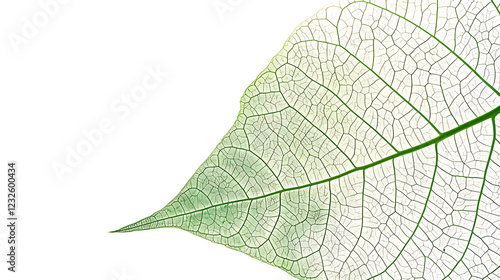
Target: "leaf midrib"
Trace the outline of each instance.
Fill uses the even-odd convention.
[[[357,167],[332,177],[311,183],[299,186],[284,189],[259,196],[231,201],[213,205],[200,209],[160,219],[150,222],[141,224],[146,218],[136,223],[131,227],[128,226],[112,232],[127,232],[153,229],[151,228],[142,228],[145,226],[165,220],[172,219],[189,215],[222,206],[231,204],[256,200],[283,193],[284,192],[297,190],[329,182],[348,175],[355,172],[364,170],[381,164],[387,161],[409,154],[440,142],[458,133],[484,121],[495,118],[500,112],[500,106],[499,106],[489,112],[482,115],[455,128],[443,133],[436,137],[426,142],[420,144],[411,148],[406,149],[384,158],[366,165]],[[164,226],[167,227],[176,227],[174,226]]]

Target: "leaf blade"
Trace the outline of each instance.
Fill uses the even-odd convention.
[[[197,171],[177,197],[161,210],[142,220],[114,232],[124,232],[164,227],[178,227],[276,266],[299,278],[307,279],[336,277],[373,278],[395,275],[402,277],[459,277],[478,274],[484,277],[497,273],[500,256],[490,249],[482,266],[474,262],[478,244],[484,240],[500,241],[498,226],[487,226],[488,220],[499,220],[500,207],[495,208],[494,198],[499,193],[490,190],[500,183],[499,172],[488,172],[491,168],[500,170],[496,119],[500,113],[499,68],[494,62],[500,51],[493,39],[480,41],[476,39],[485,27],[479,24],[476,31],[471,28],[460,38],[451,39],[442,25],[455,20],[437,17],[452,10],[460,14],[465,6],[429,4],[424,11],[436,6],[435,23],[426,29],[413,22],[421,15],[411,14],[410,3],[397,2],[395,7],[383,7],[382,3],[351,1],[340,7],[329,7],[297,28],[280,52],[247,90],[241,101],[241,109],[235,124],[207,160]],[[498,16],[494,2],[478,1],[468,7],[480,21],[487,22]],[[455,21],[472,26],[479,23],[464,17]],[[488,34],[498,34],[498,28],[489,26]],[[404,270],[411,262],[416,268]],[[467,245],[462,236],[468,236]]]

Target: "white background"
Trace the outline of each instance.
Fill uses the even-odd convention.
[[[0,192],[0,260],[0,279],[104,279],[108,280],[201,279],[290,279],[285,272],[240,253],[176,229],[160,229],[122,234],[107,233],[147,216],[166,205],[179,191],[232,125],[239,109],[239,101],[245,89],[265,67],[279,50],[295,27],[329,2],[320,0],[308,1],[286,0],[218,1],[235,6],[220,17],[211,0],[179,1],[93,1],[67,1],[35,34],[16,49],[9,39],[15,34],[21,36],[25,17],[33,23],[33,16],[43,11],[38,1],[1,1],[0,6],[0,120],[1,125],[0,150],[1,177],[6,178],[7,160],[17,160],[19,188],[18,274],[7,272],[6,255],[6,179]],[[96,129],[104,118],[112,119],[115,128],[69,173],[65,173],[60,182],[52,167],[53,162],[66,163],[67,147],[74,148],[85,139],[81,131]],[[111,109],[111,104],[123,94],[127,95],[147,75],[146,68],[157,65],[171,74],[124,119]]]

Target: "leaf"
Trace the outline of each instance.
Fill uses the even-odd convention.
[[[175,199],[157,213],[117,231],[126,232],[166,227],[180,228],[278,267],[300,279],[387,279],[437,279],[500,278],[500,127],[500,13],[498,0],[486,1],[393,2],[376,0],[372,2],[348,1],[323,9],[296,29],[283,48],[246,91],[241,101],[241,110],[234,125],[209,157],[200,167]]]

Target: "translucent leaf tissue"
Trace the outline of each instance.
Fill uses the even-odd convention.
[[[372,1],[336,1],[297,27],[282,49],[245,92],[235,124],[175,198],[162,209],[146,218],[116,231],[127,232],[169,227],[180,228],[211,241],[242,252],[284,270],[299,279],[500,279],[500,1],[395,1],[376,0]]]

